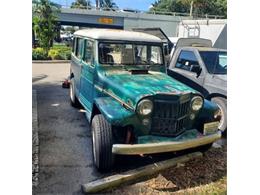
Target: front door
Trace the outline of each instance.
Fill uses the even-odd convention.
[[[93,89],[94,85],[93,81],[94,75],[94,42],[90,40],[84,40],[84,49],[83,56],[81,73],[80,90],[80,98],[81,102],[84,106],[86,109],[87,113],[87,117],[91,117],[89,116],[92,109],[93,101]]]

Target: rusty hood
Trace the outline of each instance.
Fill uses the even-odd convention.
[[[168,76],[167,74],[160,72],[149,71],[149,74],[137,74],[135,75],[127,73],[111,74],[105,75],[102,80],[103,80],[103,88],[108,94],[125,103],[131,107],[131,108],[135,109],[137,104],[142,98],[158,94],[172,94],[193,93],[198,93],[198,92],[184,84]]]

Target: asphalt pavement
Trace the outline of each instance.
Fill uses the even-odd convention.
[[[81,194],[80,185],[89,181],[91,181],[102,176],[94,169],[92,161],[92,148],[89,127],[84,112],[80,112],[80,110],[71,107],[68,94],[69,90],[61,87],[61,83],[69,75],[69,64],[59,64],[43,63],[39,64],[33,63],[33,76],[32,80],[33,84],[33,89],[37,92],[39,136],[40,147],[39,148],[39,171],[38,185],[34,191],[34,194]]]

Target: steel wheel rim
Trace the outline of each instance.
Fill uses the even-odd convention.
[[[74,91],[73,83],[71,83],[70,90],[70,97],[72,102],[74,102],[73,89]]]
[[[225,131],[221,129],[220,128],[224,123],[224,119],[223,108],[217,104],[218,108],[219,106],[221,118],[219,126],[219,129],[222,131]]]

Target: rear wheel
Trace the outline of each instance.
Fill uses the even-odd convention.
[[[102,114],[97,114],[99,115],[94,116],[91,126],[92,134],[93,151],[93,155],[94,163],[98,170],[101,171],[107,171],[111,169],[113,165],[114,161],[114,156],[112,153],[112,147],[113,141],[112,132],[112,128],[111,124],[108,123]]]
[[[78,108],[80,107],[80,103],[77,98],[75,92],[75,82],[73,78],[72,78],[70,82],[70,91],[69,89],[70,97],[70,101],[72,106]]]
[[[221,113],[221,118],[219,126],[219,130],[221,130],[222,134],[226,134],[227,126],[227,112],[226,99],[221,97],[215,97],[211,99],[211,101],[217,104],[220,109]]]

